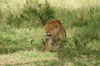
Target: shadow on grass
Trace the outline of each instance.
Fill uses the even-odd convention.
[[[11,44],[13,45],[9,44],[7,45],[6,43],[0,42],[0,54],[9,54],[20,51],[27,51],[25,50],[29,51],[32,50],[43,51],[45,47],[43,43],[37,44],[34,43],[30,44],[32,43],[28,44]]]
[[[58,65],[56,66],[60,65],[64,65],[65,64],[61,61],[55,60],[44,60],[40,61],[30,61],[22,63],[10,64],[0,64],[0,65],[11,66],[20,66],[21,65],[22,66],[24,65],[27,66],[25,65],[30,66],[53,66]]]
[[[24,50],[23,48],[19,48],[15,47],[11,48],[13,47],[1,47],[0,50],[0,54],[4,54],[13,53],[17,51]]]
[[[81,66],[82,64],[82,66],[87,65],[85,66],[89,65],[93,65],[96,66],[100,65],[100,61],[99,63],[100,59],[99,60],[100,56],[100,50],[93,50],[85,48],[81,49],[76,50],[78,49],[75,48],[72,48],[66,47],[68,48],[64,48],[59,52],[58,53],[59,60],[60,58],[63,62],[65,58],[67,60],[69,61],[67,62],[70,62],[74,64],[75,65]]]

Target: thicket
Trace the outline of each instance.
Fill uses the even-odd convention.
[[[45,3],[39,3],[38,0],[26,0],[26,4],[24,6],[23,12],[18,15],[16,15],[10,14],[10,15],[7,19],[8,23],[7,21],[7,24],[13,24],[15,26],[19,27],[21,25],[22,27],[22,24],[26,24],[24,23],[29,24],[29,26],[35,26],[39,25],[37,26],[45,25],[48,21],[49,20],[54,18],[55,16],[55,14],[54,7],[51,7],[47,0],[45,0]]]

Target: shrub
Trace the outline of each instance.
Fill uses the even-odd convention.
[[[15,15],[10,14],[10,15],[7,19],[7,24],[11,25],[12,24],[17,27],[19,27],[23,20],[23,18],[19,17],[21,16]]]
[[[41,25],[39,24],[45,25],[46,24],[48,20],[53,19],[55,14],[54,13],[54,8],[50,6],[48,2],[45,0],[45,1],[44,5],[43,3],[39,4],[38,1],[39,0],[27,0],[25,6],[24,4],[25,8],[24,7],[23,12],[18,15],[14,15],[10,14],[10,16],[6,19],[8,20],[7,24],[14,24],[14,25],[19,27],[21,24],[25,24],[25,22],[28,26],[28,24],[32,26],[33,25]]]
[[[37,5],[35,5],[35,7],[31,5],[32,3],[31,1],[30,4],[28,0],[26,3],[28,3],[26,5],[28,6],[25,7],[26,9],[25,8],[24,13],[29,17],[27,18],[31,18],[32,15],[33,16],[34,14],[35,17],[40,19],[43,25],[44,25],[48,22],[47,21],[54,18],[55,14],[54,8],[50,6],[50,5],[47,0],[45,0],[45,3],[43,4],[39,4],[37,0],[36,3],[37,1]],[[31,16],[30,16],[30,15],[31,15]]]

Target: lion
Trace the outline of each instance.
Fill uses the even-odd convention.
[[[60,20],[54,19],[50,20],[46,25],[45,23],[45,32],[47,41],[46,42],[46,48],[45,52],[50,52],[50,45],[51,45],[53,50],[57,50],[57,48],[58,48],[60,44],[60,40],[63,40],[61,39],[66,38],[66,32]]]

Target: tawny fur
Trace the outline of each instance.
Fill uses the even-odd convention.
[[[60,20],[54,19],[50,20],[45,26],[45,31],[47,40],[46,44],[46,48],[45,52],[49,52],[50,50],[50,45],[53,47],[51,48],[55,50],[59,47],[60,43],[60,40],[64,38],[66,38],[66,32]]]

